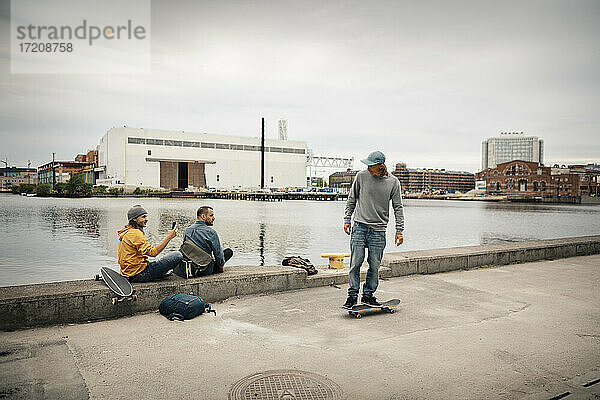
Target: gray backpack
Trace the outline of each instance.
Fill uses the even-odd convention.
[[[183,261],[172,271],[177,275],[184,278],[189,278],[197,276],[206,270],[206,269],[213,260],[212,256],[205,251],[190,240],[186,240],[181,246],[179,250],[183,256]]]

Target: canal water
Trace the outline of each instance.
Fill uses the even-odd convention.
[[[66,199],[27,197],[0,193],[0,286],[91,278],[104,264],[116,268],[117,230],[126,225],[126,212],[133,204],[141,204],[150,214],[145,236],[154,245],[164,238],[173,221],[177,221],[179,233],[165,251],[178,249],[182,240],[183,228],[194,222],[197,208],[206,204],[214,207],[216,219],[214,225],[220,236],[223,246],[234,249],[234,256],[226,265],[278,265],[285,256],[298,255],[309,258],[314,264],[327,264],[319,255],[325,252],[349,252],[349,237],[343,231],[343,214],[345,202],[294,201],[270,202],[219,200],[136,198],[100,198]],[[386,251],[426,249],[600,234],[600,206],[477,202],[429,200],[405,200],[405,242],[399,248],[394,245],[393,216],[388,227]]]

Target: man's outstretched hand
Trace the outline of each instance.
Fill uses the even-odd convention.
[[[350,235],[351,233],[351,224],[349,223],[344,223],[344,230],[346,234]]]
[[[395,237],[395,242],[396,246],[398,246],[403,243],[403,235],[401,234],[396,234]]]

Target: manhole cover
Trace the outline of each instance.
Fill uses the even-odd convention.
[[[235,383],[231,389],[229,395],[229,400],[319,400],[342,399],[342,393],[341,389],[337,384],[325,377],[308,372],[295,370],[275,370],[258,373],[248,376]]]

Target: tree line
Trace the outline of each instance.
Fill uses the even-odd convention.
[[[60,182],[55,184],[53,189],[51,184],[21,184],[12,188],[12,192],[18,194],[35,194],[38,196],[50,196],[73,197],[88,197],[94,195],[103,195],[118,196],[124,194],[124,188],[114,187],[109,188],[103,185],[94,186],[90,183],[85,183],[82,174],[73,174],[67,182]],[[142,195],[150,193],[138,187],[133,192],[134,195]]]

